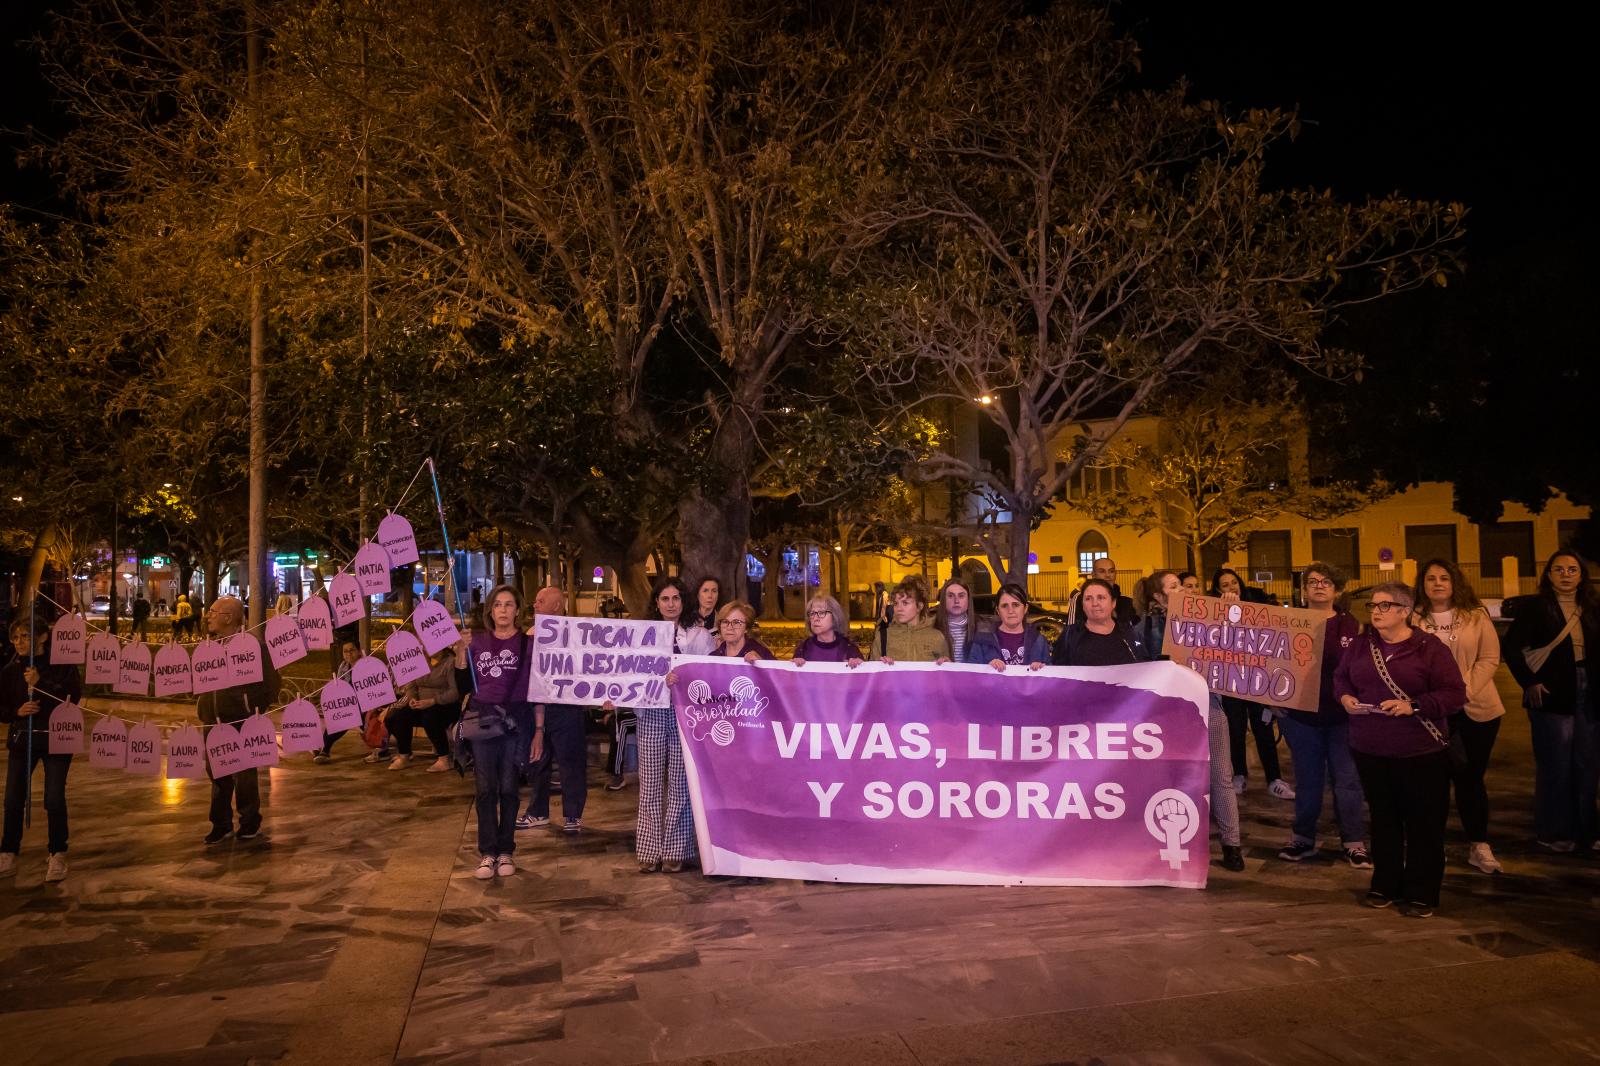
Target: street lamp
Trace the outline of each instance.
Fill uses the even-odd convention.
[[[994,402],[995,398],[992,394],[984,394],[974,398],[977,403],[983,406],[989,406]]]

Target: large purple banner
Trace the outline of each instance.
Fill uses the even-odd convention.
[[[836,665],[677,657],[673,698],[685,754],[702,866],[706,874],[888,883],[1026,884],[1205,887],[1209,859],[1207,690],[1198,674],[1170,663],[1090,669],[1048,668],[1034,672],[952,664]]]

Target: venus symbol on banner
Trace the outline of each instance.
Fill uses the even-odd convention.
[[[264,677],[260,643],[251,632],[239,632],[225,642],[229,665],[229,686],[260,683]]]
[[[397,688],[426,677],[430,670],[426,654],[417,638],[407,631],[400,630],[393,633],[386,641],[384,651]]]
[[[285,754],[292,754],[315,751],[321,748],[323,743],[323,733],[316,709],[308,700],[301,698],[293,701],[284,707],[281,720],[282,749]]]
[[[192,679],[189,653],[182,644],[170,643],[161,647],[155,654],[153,673],[155,696],[160,697],[188,694],[192,689]]]
[[[286,666],[304,657],[308,652],[307,643],[302,633],[300,621],[293,615],[282,615],[269,620],[264,629],[267,649],[273,666],[280,671]]]
[[[245,752],[246,768],[260,768],[278,765],[279,759],[276,732],[271,718],[264,714],[249,717],[238,729],[241,744]]]
[[[128,736],[128,759],[126,768],[129,773],[148,775],[155,775],[159,773],[161,766],[162,743],[160,730],[157,726],[149,723],[142,723],[130,729]]]
[[[394,703],[397,699],[387,666],[383,661],[374,656],[364,656],[351,669],[351,684],[355,691],[359,707],[364,713]]]
[[[374,542],[369,541],[361,547],[355,558],[353,567],[358,585],[364,595],[387,595],[391,590],[389,558],[384,549]]]
[[[55,664],[68,664],[77,665],[85,663],[86,649],[86,625],[83,616],[69,613],[58,619],[52,627],[52,635],[50,645],[50,663]]]
[[[110,633],[100,632],[90,637],[87,643],[86,683],[113,685],[117,679],[120,667],[120,643],[116,637]]]
[[[334,577],[328,589],[334,627],[342,627],[359,621],[363,615],[362,593],[359,585],[354,577],[348,573],[340,573]]]
[[[99,768],[126,769],[128,755],[128,731],[126,725],[118,719],[107,717],[95,725],[90,740],[90,766]]]
[[[203,640],[193,649],[191,665],[192,689],[196,695],[227,688],[231,683],[229,660],[226,648],[223,643],[211,640]]]
[[[412,621],[422,645],[430,656],[440,651],[455,644],[461,639],[459,631],[444,606],[433,600],[425,599],[418,604],[412,616]]]
[[[331,615],[327,600],[322,596],[312,596],[301,603],[295,614],[308,651],[327,650],[332,647],[332,632]]]
[[[118,677],[113,687],[117,693],[137,695],[148,695],[150,690],[151,666],[151,654],[149,648],[141,642],[134,641],[125,645],[120,649]]]
[[[330,735],[361,727],[361,714],[354,689],[346,682],[339,680],[331,680],[322,687],[319,698],[324,730]]]
[[[232,775],[248,768],[246,757],[238,730],[229,724],[217,723],[208,730],[205,746],[212,778],[219,778]]]
[[[387,555],[391,568],[397,568],[421,561],[411,524],[404,517],[391,513],[381,520],[377,528],[377,540]]]
[[[49,724],[49,753],[53,755],[70,754],[75,756],[84,752],[84,721],[82,709],[78,705],[68,702],[61,702],[51,714]]]
[[[205,777],[204,752],[204,741],[198,728],[191,726],[186,726],[178,729],[169,736],[167,744],[166,778],[176,780],[199,779]]]

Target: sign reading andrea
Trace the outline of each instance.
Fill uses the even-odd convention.
[[[663,708],[672,706],[665,682],[672,656],[673,624],[668,622],[554,616],[537,616],[529,648],[532,664],[528,699],[535,703],[556,703],[598,706],[609,700],[618,706],[630,708]]]
[[[1326,620],[1315,611],[1249,602],[1225,602],[1218,598],[1181,593],[1169,604],[1168,627],[1163,650],[1173,661],[1196,671],[1214,693],[1302,711],[1316,711],[1319,703],[1320,672]]]
[[[754,664],[699,656],[675,658],[674,707],[683,745],[702,865],[706,874],[888,883],[1138,885],[1204,887],[1208,869],[1209,755],[1205,687],[1193,673],[1168,663],[1102,668],[1048,668],[1033,672],[949,664],[864,665],[851,671],[842,664]]]

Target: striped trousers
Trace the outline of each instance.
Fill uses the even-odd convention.
[[[1238,847],[1241,843],[1237,796],[1233,786],[1234,769],[1231,761],[1229,722],[1218,695],[1211,695],[1208,713],[1208,728],[1210,747],[1210,798],[1211,816],[1216,825],[1221,844]]]
[[[667,862],[686,862],[697,858],[694,824],[687,786],[683,754],[674,713],[672,709],[637,709],[637,734],[639,794],[636,830],[636,859],[642,863]]]

